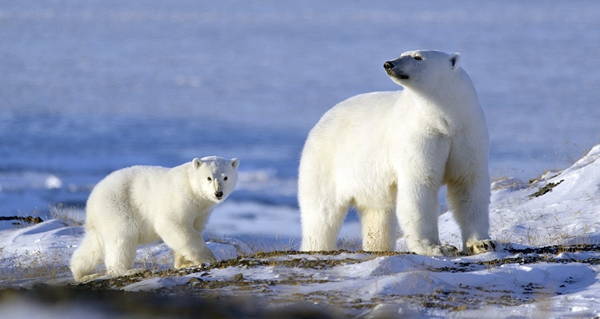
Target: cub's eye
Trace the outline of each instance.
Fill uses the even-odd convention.
[[[416,60],[420,61],[424,59],[420,56],[413,56],[413,59]]]
[[[228,179],[228,177],[226,176],[222,179],[225,181],[229,180]]]
[[[211,177],[207,177],[208,182],[209,181],[212,181],[212,178]]]

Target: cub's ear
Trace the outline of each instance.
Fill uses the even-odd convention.
[[[197,169],[198,168],[203,164],[202,160],[201,160],[198,158],[194,158],[192,161],[193,167]]]
[[[235,158],[233,158],[232,157],[231,162],[232,167],[237,169],[239,165],[239,159]]]
[[[453,70],[457,69],[459,66],[459,62],[460,54],[458,53],[453,53],[450,58],[450,63],[452,71]]]

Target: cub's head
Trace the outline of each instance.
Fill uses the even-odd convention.
[[[237,169],[239,165],[239,159],[229,159],[213,156],[200,158],[194,158],[191,163],[189,178],[191,186],[195,193],[202,197],[217,203],[226,199],[233,190],[237,182]]]
[[[442,85],[446,85],[456,77],[457,72],[460,68],[458,64],[459,60],[459,56],[457,53],[451,54],[439,51],[429,50],[418,50],[414,51],[409,51],[402,53],[400,57],[394,60],[386,61],[383,66],[387,73],[394,82],[405,87],[417,90],[437,89]]]

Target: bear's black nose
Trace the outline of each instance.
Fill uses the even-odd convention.
[[[219,199],[223,197],[223,192],[221,191],[217,191],[216,193],[215,191],[215,196]]]
[[[383,67],[387,70],[394,68],[394,66],[393,62],[389,61],[386,61],[383,66],[385,66]]]

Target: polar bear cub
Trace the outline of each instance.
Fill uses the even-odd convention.
[[[463,248],[466,252],[476,253],[495,248],[489,238],[488,206],[490,194],[488,168],[488,133],[483,113],[470,78],[459,65],[459,56],[438,51],[421,50],[404,52],[399,58],[384,63],[385,70],[394,82],[404,87],[401,91],[368,93],[352,97],[338,104],[327,112],[310,132],[303,150],[299,171],[299,199],[302,227],[302,251],[336,250],[336,239],[348,208],[353,205],[359,212],[362,226],[363,249],[369,251],[385,251],[394,249],[394,223],[399,222],[409,249],[416,253],[430,255],[454,255],[458,251],[454,246],[440,244],[438,230],[438,191],[443,184],[447,184],[449,203],[462,232]]]
[[[87,202],[86,212],[85,235],[79,247],[73,254],[70,265],[75,280],[80,281],[87,275],[94,273],[98,264],[104,260],[108,275],[115,276],[126,274],[133,264],[138,245],[162,239],[175,253],[175,268],[216,261],[213,253],[208,249],[199,232],[203,230],[212,209],[217,204],[225,200],[233,190],[237,181],[238,159],[227,159],[211,156],[202,158],[195,158],[190,162],[171,168],[152,166],[135,166],[115,171],[106,177],[94,187]]]

